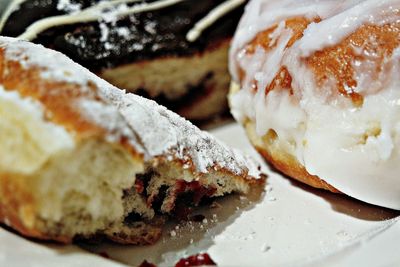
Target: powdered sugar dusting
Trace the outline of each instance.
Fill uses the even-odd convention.
[[[17,61],[25,68],[33,67],[37,67],[41,68],[41,77],[45,79],[49,79],[57,81],[62,81],[75,83],[81,85],[87,85],[92,75],[88,75],[88,71],[76,66],[73,61],[62,54],[55,51],[44,53],[38,53],[38,49],[45,49],[39,45],[32,45],[26,42],[17,40],[13,38],[4,37],[0,37],[0,48],[4,48],[5,52],[5,56],[9,59]]]
[[[130,144],[134,146],[140,152],[144,152],[141,148],[135,135],[127,125],[124,119],[119,112],[114,106],[109,105],[102,102],[93,100],[82,99],[77,102],[77,108],[83,111],[86,117],[100,125],[107,130],[108,134],[107,137],[108,141],[112,142],[116,142],[123,137],[128,137]]]
[[[118,107],[119,111],[126,120],[130,127],[138,136],[147,153],[147,157],[151,158],[167,154],[174,155],[169,160],[176,158],[186,161],[189,159],[193,162],[193,167],[198,171],[204,173],[208,172],[209,168],[217,166],[228,170],[239,175],[246,173],[255,177],[261,176],[257,166],[251,159],[244,156],[239,152],[232,149],[217,140],[206,132],[200,130],[188,121],[155,102],[133,94],[127,94],[120,90],[107,86],[103,86],[99,88],[103,99],[110,101]]]
[[[57,4],[57,9],[60,10],[66,11],[68,13],[76,13],[80,11],[81,11],[82,7],[80,3],[71,3],[71,1],[69,0],[59,0]]]
[[[228,169],[237,174],[243,174],[243,171],[248,171],[248,165],[253,167],[243,155],[229,148],[225,145],[214,138],[209,134],[200,130],[191,123],[174,113],[159,105],[155,102],[132,94],[127,94],[123,99],[120,109],[121,114],[125,117],[130,125],[141,138],[141,140],[151,157],[158,156],[167,153],[172,153],[180,159],[184,160],[188,157],[192,160],[196,169],[201,172],[207,172],[209,168],[216,164],[223,168]]]
[[[114,141],[122,137],[128,138],[130,143],[135,150],[143,153],[147,160],[160,156],[166,156],[166,160],[173,160],[177,159],[193,164],[192,168],[199,172],[206,173],[212,167],[222,168],[237,175],[253,175],[257,178],[261,176],[257,165],[250,159],[244,156],[239,152],[231,149],[214,138],[209,134],[200,130],[188,121],[153,101],[132,94],[128,94],[104,81],[60,53],[23,41],[14,41],[16,39],[0,37],[0,49],[4,50],[7,59],[18,61],[24,68],[36,67],[41,69],[42,78],[77,84],[81,86],[83,90],[89,90],[90,85],[97,87],[98,99],[92,99],[80,98],[75,105],[82,111],[82,115],[106,130],[110,141]]]

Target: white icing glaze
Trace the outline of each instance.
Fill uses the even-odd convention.
[[[207,133],[200,130],[189,122],[172,112],[150,100],[132,94],[128,94],[106,82],[58,52],[46,49],[41,46],[11,38],[0,37],[0,49],[5,50],[5,57],[9,60],[16,60],[25,68],[38,67],[42,69],[42,75],[44,79],[48,79],[78,84],[85,90],[89,82],[96,85],[101,102],[82,98],[76,102],[77,109],[81,110],[83,116],[108,130],[110,142],[121,136],[127,137],[133,148],[144,154],[146,160],[150,160],[155,157],[168,155],[167,160],[172,160],[176,159],[193,161],[193,169],[200,173],[205,173],[216,165],[234,174],[243,175],[250,173],[257,177],[261,175],[256,166],[251,160],[237,151],[230,149]],[[70,75],[61,75],[66,71]]]
[[[354,48],[356,53],[361,53],[364,59],[353,63],[357,85],[355,90],[365,98],[361,108],[355,108],[351,101],[338,93],[335,82],[327,82],[321,89],[316,85],[314,75],[301,59],[322,49],[338,43],[365,23],[379,25],[399,21],[400,0],[344,0],[340,1],[326,0],[253,0],[248,5],[235,35],[230,54],[230,68],[234,81],[238,81],[237,71],[239,66],[247,72],[240,91],[231,97],[232,113],[239,122],[248,117],[255,122],[258,135],[262,136],[271,128],[277,133],[281,147],[290,153],[312,174],[317,175],[341,191],[351,196],[370,203],[400,210],[400,181],[398,175],[400,171],[400,82],[398,78],[400,71],[400,50],[398,47],[392,56],[385,59],[382,72],[377,75],[374,55],[367,54],[362,47]],[[292,32],[281,25],[286,19],[299,16],[311,19],[317,16],[323,20],[318,23],[311,23],[304,32],[304,36],[289,48],[285,48]],[[293,96],[286,90],[274,90],[265,95],[265,90],[259,89],[256,94],[252,93],[251,82],[255,79],[258,88],[266,88],[278,72],[281,66],[286,66],[292,78]],[[277,44],[267,52],[258,47],[253,55],[245,54],[243,47],[260,32],[279,24],[271,36]]]
[[[79,23],[84,22],[88,22],[102,20],[104,17],[104,10],[114,5],[113,1],[109,2],[101,2],[96,5],[75,13],[64,15],[55,16],[46,18],[37,21],[28,27],[25,32],[17,38],[28,40],[33,40],[38,34],[50,28],[57,26]],[[131,7],[127,7],[126,5],[122,8],[120,8],[116,14],[118,17],[122,17],[133,14],[143,12],[155,10],[170,6],[182,1],[184,0],[160,0],[155,2],[138,4]],[[131,1],[127,0],[123,2],[127,3]],[[117,3],[122,2],[120,1],[116,1]]]
[[[216,22],[217,20],[231,11],[235,9],[246,2],[246,0],[228,0],[217,6],[217,7],[210,11],[208,15],[195,24],[195,26],[188,32],[186,37],[188,41],[192,42],[198,39],[202,32]]]
[[[84,71],[77,67],[73,68],[71,66],[74,62],[60,53],[39,53],[35,52],[39,49],[35,46],[29,45],[25,42],[19,41],[17,39],[5,37],[0,37],[1,42],[0,47],[6,48],[5,51],[6,58],[11,58],[19,62],[23,66],[27,68],[37,66],[41,67],[42,70],[40,74],[45,79],[50,79],[58,81],[63,81],[76,83],[80,85],[85,86],[93,76],[88,74],[88,71]],[[26,55],[29,55],[29,60],[26,59]],[[41,49],[44,49],[41,45]]]
[[[82,10],[80,5],[70,3],[70,0],[59,0],[57,8],[69,12],[65,15],[55,16],[41,19],[29,26],[24,33],[19,36],[20,39],[31,40],[35,38],[40,33],[50,28],[58,26],[78,23],[104,20],[108,20],[109,13],[113,13],[113,20],[122,17],[137,13],[160,9],[171,6],[183,1],[184,0],[161,0],[149,3],[141,3],[128,8],[127,4],[138,2],[142,0],[115,0],[100,2],[96,5]],[[202,32],[216,22],[217,20],[246,2],[246,0],[226,0],[208,13],[205,17],[195,24],[193,28],[188,32],[186,37],[188,41],[193,42],[198,39]],[[20,4],[27,0],[13,0],[0,20],[0,32],[3,28],[5,23],[11,14],[19,8]],[[113,12],[108,11],[112,8],[116,9]]]
[[[0,21],[0,31],[3,29],[4,25],[9,17],[14,11],[18,10],[20,6],[23,2],[28,1],[26,0],[15,0],[11,1],[2,15]]]

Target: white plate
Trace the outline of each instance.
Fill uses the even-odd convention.
[[[36,244],[0,228],[0,266],[112,266],[121,266],[118,262],[137,267],[144,259],[160,266],[171,266],[182,257],[206,251],[219,266],[381,266],[400,266],[400,223],[396,218],[400,213],[366,204],[347,197],[309,188],[268,170],[269,177],[266,192],[247,198],[232,196],[217,201],[222,207],[198,211],[207,218],[207,223],[181,223],[177,229],[174,225],[168,225],[161,240],[155,245],[143,247],[123,246],[109,244],[95,245],[81,245],[82,249],[78,247]],[[230,145],[241,149],[262,161],[249,144],[241,128],[236,124],[230,124],[212,131],[216,136]],[[96,253],[106,252],[114,262],[85,251],[85,249]]]

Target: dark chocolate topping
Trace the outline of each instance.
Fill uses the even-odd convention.
[[[116,21],[106,22],[108,20],[54,27],[41,33],[33,41],[62,52],[70,57],[75,61],[95,71],[137,61],[172,56],[184,56],[200,53],[214,44],[231,37],[243,11],[243,7],[238,8],[222,17],[205,30],[195,42],[189,42],[186,38],[186,34],[193,28],[194,24],[203,18],[214,8],[225,1],[222,0],[187,0],[166,8],[130,15]],[[1,34],[7,36],[16,37],[23,33],[29,25],[43,18],[67,13],[72,11],[57,8],[58,0],[27,0],[9,17]],[[87,8],[100,0],[69,0],[72,4],[77,4],[82,8]],[[147,0],[141,2],[155,2]]]

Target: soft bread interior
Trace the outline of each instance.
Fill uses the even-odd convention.
[[[100,234],[113,241],[124,244],[153,244],[160,236],[165,219],[170,218],[181,220],[185,220],[190,219],[190,214],[196,206],[200,205],[203,201],[234,192],[246,193],[250,189],[250,185],[240,178],[235,179],[229,174],[219,171],[211,171],[206,174],[201,174],[197,176],[190,170],[183,167],[181,162],[159,162],[163,159],[154,159],[146,163],[146,171],[142,174],[137,174],[135,187],[124,192],[125,216],[123,223],[114,223]]]
[[[2,150],[0,161],[0,169],[13,173],[28,174],[38,171],[45,163],[50,158],[61,151],[66,150],[73,149],[74,143],[73,139],[62,127],[46,122],[43,118],[44,114],[42,108],[39,104],[29,100],[20,98],[16,92],[7,92],[0,87],[0,146]]]
[[[141,157],[129,153],[122,145],[108,142],[103,137],[77,138],[62,127],[47,121],[43,107],[37,102],[20,97],[17,92],[8,92],[0,87],[0,143],[1,147],[0,162],[0,219],[13,225],[20,225],[18,230],[34,237],[59,240],[68,242],[77,237],[89,238],[95,235],[99,235],[120,243],[141,244],[153,243],[159,238],[164,217],[182,218],[182,214],[199,204],[203,199],[221,196],[233,192],[247,192],[250,186],[248,181],[216,167],[205,173],[196,172],[189,166],[178,160],[168,160],[162,156],[150,159],[145,163]]]
[[[41,171],[33,174],[31,178],[36,178],[39,186],[36,190],[41,197],[38,201],[40,213],[46,224],[50,223],[50,227],[45,227],[52,229],[57,225],[56,234],[83,234],[92,233],[100,229],[104,229],[112,223],[123,220],[124,214],[123,190],[131,187],[134,182],[135,174],[141,170],[141,164],[133,161],[130,155],[119,147],[99,140],[90,140],[80,144],[72,151],[59,154],[48,162]]]
[[[0,179],[1,184],[0,201],[4,207],[14,208],[12,212],[2,212],[7,214],[14,212],[21,220],[22,227],[28,229],[37,229],[42,233],[52,237],[93,234],[114,222],[123,220],[124,215],[123,190],[131,187],[134,183],[136,173],[142,171],[143,165],[140,160],[136,160],[125,150],[121,146],[107,142],[102,139],[93,138],[76,141],[73,136],[61,127],[48,122],[44,118],[44,113],[39,104],[29,100],[19,98],[16,92],[11,93],[2,90],[0,97],[0,145],[2,151],[0,155]]]

